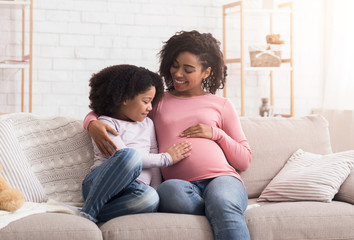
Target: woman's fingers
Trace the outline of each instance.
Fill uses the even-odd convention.
[[[198,124],[190,127],[183,131],[180,135],[183,137],[198,137],[211,139],[212,137],[212,127],[209,126],[204,124]]]
[[[100,152],[106,156],[110,156],[114,153],[112,149],[110,148],[108,144],[101,144],[96,146],[99,148]]]
[[[101,153],[108,157],[112,155],[118,149],[117,147],[109,136],[108,133],[109,132],[115,135],[119,134],[112,128],[108,125],[102,122],[96,120],[91,122],[88,129],[90,135],[96,144]]]

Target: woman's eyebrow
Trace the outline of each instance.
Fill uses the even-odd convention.
[[[195,66],[187,64],[182,65],[186,67],[197,68]],[[178,59],[175,59],[174,61],[179,64],[179,63]]]
[[[184,64],[185,67],[197,68],[195,66],[187,64]]]

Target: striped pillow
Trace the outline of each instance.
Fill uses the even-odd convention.
[[[15,135],[15,132],[11,120],[4,120],[0,122],[0,163],[3,168],[3,172],[1,173],[4,178],[10,185],[13,188],[19,189],[24,195],[26,201],[35,202],[42,202],[47,200],[47,198],[43,188],[38,180],[32,171],[26,157],[22,151],[18,141]]]
[[[273,179],[262,192],[258,200],[259,201],[312,201],[331,202],[334,196],[337,192],[350,173],[354,166],[354,150],[326,155],[322,155],[305,152],[303,150],[299,149],[292,155],[283,168]]]

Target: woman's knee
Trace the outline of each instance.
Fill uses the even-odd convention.
[[[158,187],[157,191],[160,197],[160,201],[159,210],[163,212],[169,212],[189,214],[193,214],[202,215],[204,212],[204,201],[200,195],[200,192],[191,185],[193,184],[182,180],[175,179],[171,180],[168,180],[164,182]]]
[[[172,196],[177,193],[179,193],[183,190],[181,190],[182,180],[175,179],[171,179],[163,182],[158,186],[157,191],[160,197],[164,198],[164,197],[168,198]]]
[[[231,177],[226,177],[214,180],[209,184],[204,193],[207,208],[215,210],[215,211],[220,210],[243,213],[247,206],[248,199],[243,184],[238,179]],[[228,188],[224,186],[221,185],[228,185]]]

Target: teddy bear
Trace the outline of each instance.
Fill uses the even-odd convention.
[[[268,44],[284,44],[284,40],[280,40],[280,34],[268,34],[270,35],[266,35],[266,40]]]
[[[22,192],[20,190],[11,188],[10,186],[4,178],[0,175],[0,210],[6,211],[13,212],[20,208],[24,203],[24,196]],[[2,171],[2,167],[0,164],[0,172]]]

